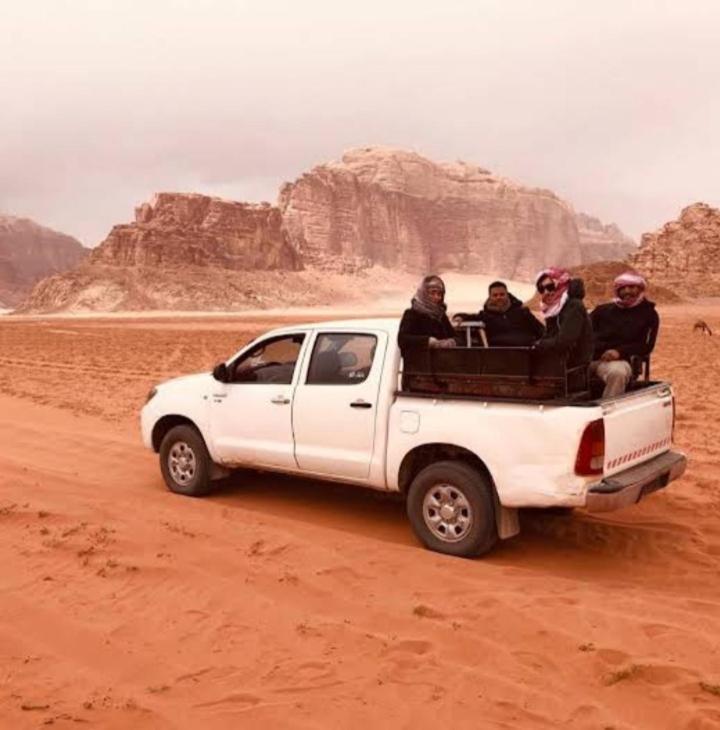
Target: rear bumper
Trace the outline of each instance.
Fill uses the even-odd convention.
[[[628,469],[589,486],[587,493],[586,510],[593,512],[599,512],[617,510],[636,503],[649,493],[664,488],[668,483],[681,476],[686,469],[687,459],[682,452],[668,451],[638,466]]]

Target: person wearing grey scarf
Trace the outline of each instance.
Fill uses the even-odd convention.
[[[445,290],[444,283],[440,277],[432,275],[426,277],[421,281],[411,302],[412,308],[417,311],[439,321],[445,316],[447,307],[444,302]]]
[[[446,313],[447,308],[444,302],[445,292],[445,285],[441,278],[435,275],[431,275],[423,278],[411,302],[411,307],[404,312],[400,325],[398,340],[402,352],[415,348],[446,348],[456,346],[455,333]]]

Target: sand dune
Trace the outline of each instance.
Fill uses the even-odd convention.
[[[78,309],[50,314],[18,314],[16,318],[25,320],[80,319],[134,319],[143,320],[173,317],[200,319],[235,318],[252,320],[285,317],[302,317],[308,319],[355,316],[371,301],[373,314],[393,316],[407,307],[421,278],[420,275],[376,267],[365,272],[360,276],[322,272],[323,285],[330,288],[325,297],[335,303],[322,305],[235,309],[225,311],[213,310],[198,311],[160,310],[99,311]],[[441,274],[447,286],[448,312],[476,311],[487,295],[488,285],[498,278],[486,275],[449,272]],[[532,283],[503,279],[511,291],[524,301],[530,300],[536,292]],[[313,279],[306,287],[316,286],[311,297],[309,288],[297,296],[312,300],[318,299],[317,281]],[[0,309],[0,315],[13,311]],[[314,278],[318,272],[311,272]]]
[[[626,511],[599,517],[524,513],[522,533],[484,560],[464,561],[429,553],[416,544],[399,503],[374,493],[285,477],[239,472],[211,499],[191,500],[170,494],[163,486],[155,458],[139,444],[136,416],[148,388],[163,378],[208,367],[246,340],[278,322],[277,317],[1,320],[0,325],[0,556],[3,565],[0,607],[0,726],[10,728],[75,727],[84,722],[103,728],[437,728],[607,728],[700,729],[720,727],[720,481],[720,396],[717,369],[720,338],[692,335],[694,319],[720,322],[720,305],[665,308],[654,374],[674,380],[679,406],[675,441],[692,457],[688,474],[667,490]]]

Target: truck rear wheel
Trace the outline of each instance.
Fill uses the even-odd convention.
[[[497,532],[493,489],[486,476],[470,465],[461,461],[442,461],[428,466],[418,473],[411,483],[407,497],[407,513],[415,534],[425,546],[438,552],[461,557],[471,557],[491,551],[497,540]]]
[[[212,463],[202,436],[196,429],[188,425],[179,425],[174,427],[166,434],[161,443],[159,454],[161,471],[166,484],[171,491],[187,496],[202,496],[207,494],[211,491],[210,470]]]

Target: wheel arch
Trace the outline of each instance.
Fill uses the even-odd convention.
[[[502,540],[518,534],[520,529],[517,513],[517,509],[507,508],[502,506],[495,481],[487,465],[476,453],[465,447],[441,442],[434,442],[417,446],[411,450],[404,456],[400,466],[398,477],[398,487],[401,493],[406,496],[410,485],[417,474],[424,468],[437,461],[456,460],[467,464],[478,470],[486,479],[491,490],[494,503],[497,533]]]
[[[438,461],[453,460],[461,461],[474,467],[486,477],[493,490],[496,500],[497,496],[496,487],[491,473],[484,461],[474,452],[464,447],[454,444],[439,442],[434,442],[416,446],[403,457],[398,474],[398,487],[401,493],[406,494],[409,487],[416,475],[427,466]]]
[[[162,416],[153,427],[151,436],[153,449],[155,453],[159,453],[161,444],[166,434],[173,428],[180,425],[187,425],[195,429],[207,445],[207,440],[198,425],[191,418],[177,414],[170,414]]]

